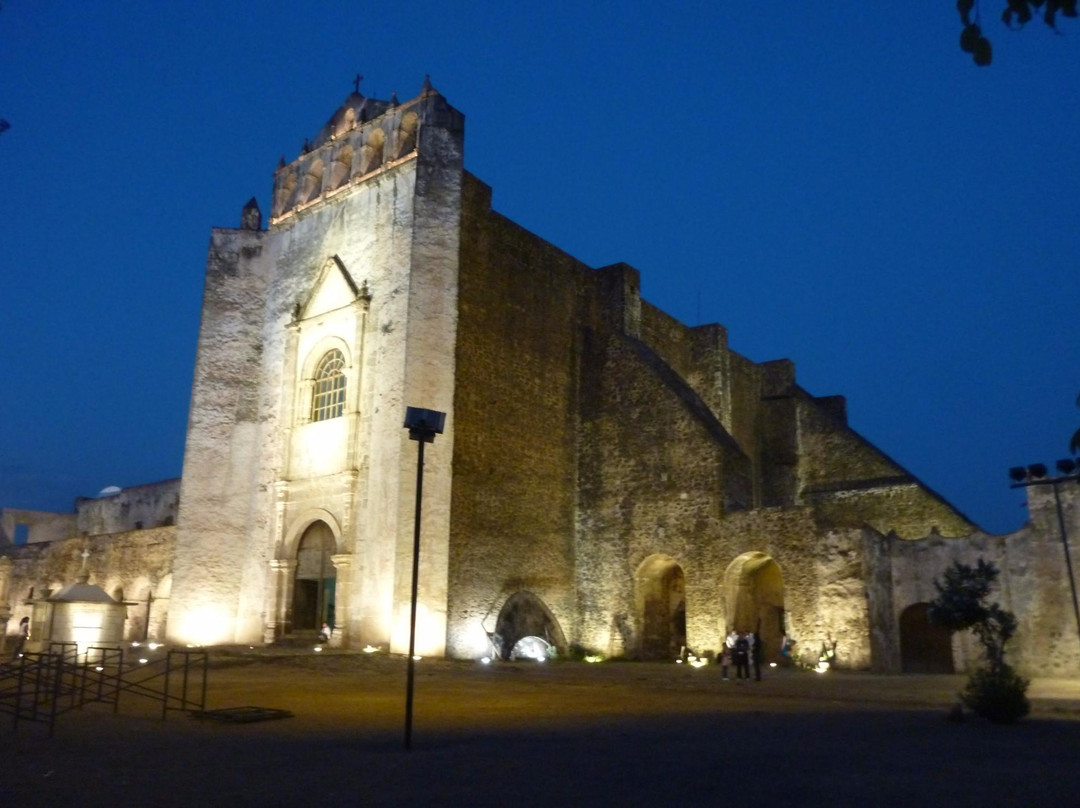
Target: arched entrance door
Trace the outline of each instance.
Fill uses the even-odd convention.
[[[675,659],[686,644],[686,622],[685,577],[681,566],[668,556],[657,555],[647,558],[638,569],[636,579],[636,595],[635,600],[640,631],[639,654],[644,659]]]
[[[316,521],[306,529],[298,544],[296,569],[293,594],[292,631],[316,631],[325,622],[333,629],[336,576],[331,557],[336,551],[336,544],[332,530],[325,522]]]
[[[544,602],[532,593],[524,590],[515,593],[508,598],[499,613],[496,624],[495,632],[498,649],[503,659],[510,659],[519,641],[527,637],[538,637],[559,651],[566,652],[566,641],[558,622]]]
[[[929,603],[916,603],[905,609],[901,614],[899,623],[900,635],[901,664],[903,673],[949,674],[954,673],[950,630],[929,621]]]
[[[741,555],[733,561],[725,574],[726,611],[729,630],[733,629],[740,632],[756,632],[762,640],[763,659],[767,662],[778,660],[782,639],[786,632],[784,604],[783,577],[778,563],[765,553],[755,551]]]

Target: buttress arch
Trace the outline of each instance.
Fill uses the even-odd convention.
[[[496,623],[495,635],[499,653],[502,658],[509,659],[514,648],[518,641],[525,637],[534,636],[541,638],[561,653],[566,653],[567,647],[565,636],[558,621],[544,601],[533,593],[526,590],[519,590],[506,599],[499,613]]]

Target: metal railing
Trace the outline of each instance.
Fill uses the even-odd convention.
[[[140,659],[133,663],[125,658],[124,648],[115,646],[90,646],[81,651],[75,643],[51,643],[47,652],[23,653],[18,659],[0,665],[0,714],[12,715],[12,727],[16,729],[21,722],[28,721],[47,725],[51,736],[58,716],[91,703],[103,703],[118,713],[122,694],[161,703],[161,720],[171,711],[204,711],[206,704],[208,653],[201,650],[169,650],[163,657],[153,660]]]

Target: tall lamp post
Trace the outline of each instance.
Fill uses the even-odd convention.
[[[417,442],[418,450],[412,566],[411,599],[409,646],[407,661],[407,684],[404,744],[407,751],[411,751],[413,701],[414,681],[416,620],[418,592],[418,574],[424,458],[424,444],[433,442],[437,434],[442,434],[444,430],[446,413],[438,411],[412,407],[407,407],[404,426],[409,432],[409,438]]]
[[[1034,464],[1024,467],[1014,467],[1009,470],[1010,478],[1014,481],[1011,488],[1022,488],[1046,485],[1051,486],[1054,496],[1060,537],[1062,542],[1078,633],[1080,638],[1080,604],[1078,600],[1075,578],[1071,560],[1066,528],[1058,486],[1063,483],[1080,481],[1077,461],[1068,458],[1057,461],[1056,466],[1058,472],[1057,476],[1048,476],[1047,467],[1043,464]]]

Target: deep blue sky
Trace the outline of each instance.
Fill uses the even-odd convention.
[[[254,194],[266,212],[278,156],[292,160],[347,95],[356,71],[368,96],[416,96],[425,75],[467,118],[466,168],[493,186],[496,209],[594,267],[622,260],[641,269],[643,296],[689,324],[716,320],[728,327],[731,347],[757,361],[789,356],[810,393],[847,395],[851,425],[992,532],[1015,530],[1025,519],[1021,495],[1007,489],[1007,466],[1062,457],[1080,414],[1074,403],[1080,388],[1080,153],[1080,25],[1064,20],[1065,37],[1037,25],[1012,35],[996,21],[1004,0],[985,0],[996,63],[980,70],[957,47],[959,24],[952,0],[885,3],[594,2],[590,3],[128,2],[5,0],[0,15],[0,115],[13,125],[0,140],[0,505],[69,511],[76,496],[180,475],[209,229],[238,226],[241,207]]]

